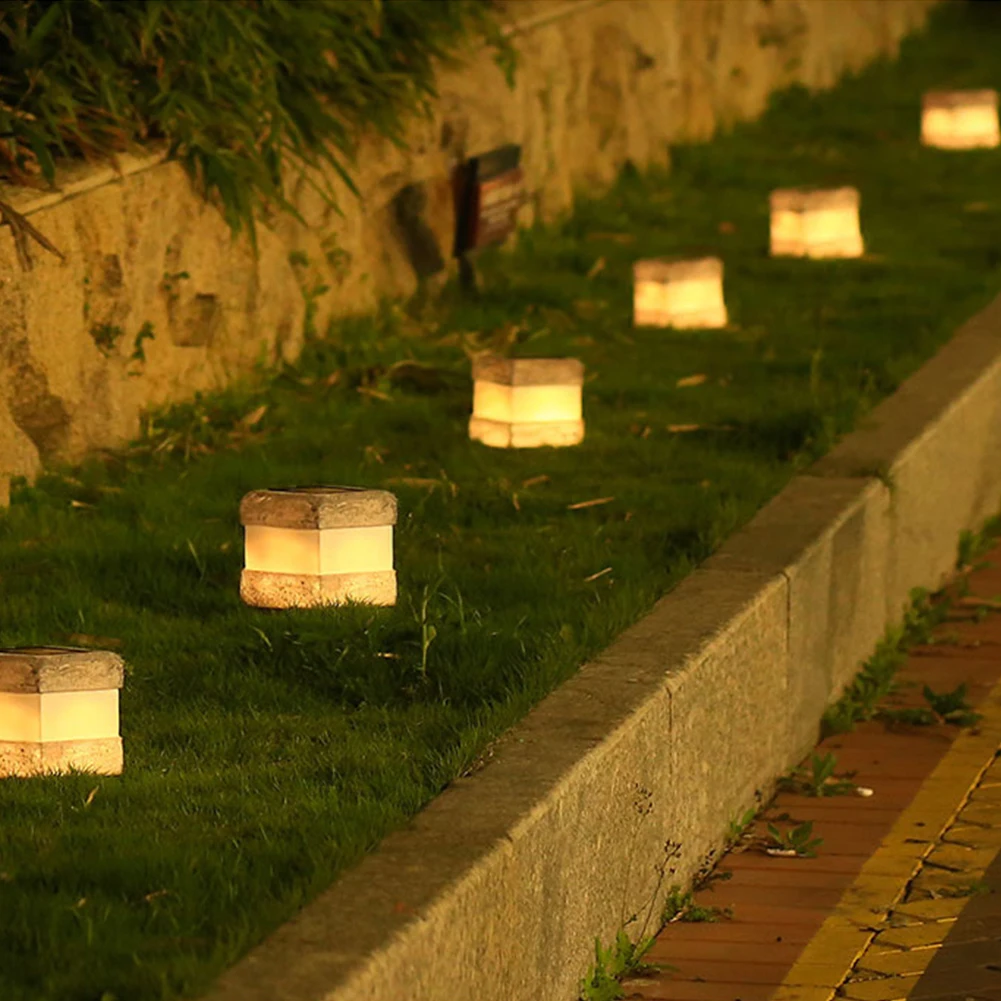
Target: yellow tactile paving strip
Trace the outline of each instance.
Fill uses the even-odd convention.
[[[999,684],[979,710],[984,717],[975,731],[961,733],[832,913],[806,947],[773,996],[773,1001],[828,1001],[836,995],[857,1001],[901,1001],[908,998],[970,898],[937,895],[980,880],[1001,849],[1001,762],[994,756],[1001,745],[1001,688]],[[975,790],[994,790],[998,807],[993,826],[971,826],[965,813],[977,813],[981,800],[970,799]],[[813,971],[821,967],[841,972],[807,993],[803,986],[817,983]],[[897,863],[904,867],[896,877],[882,873]],[[958,828],[964,835],[962,842],[952,840]]]
[[[669,968],[625,982],[624,997],[638,1001],[988,1001],[1001,1001],[1001,799],[1001,629],[1001,545],[989,557],[993,564],[969,576],[972,597],[958,603],[931,643],[913,649],[899,677],[905,686],[886,703],[897,708],[927,705],[921,690],[926,683],[938,692],[951,691],[962,681],[982,719],[966,731],[941,722],[929,728],[872,721],[819,744],[817,754],[836,753],[840,773],[874,789],[872,797],[807,795],[783,791],[755,823],[751,839],[720,860],[714,882],[695,896],[698,905],[731,909],[731,919],[714,923],[674,923],[664,928],[648,958]],[[769,821],[788,830],[808,819],[823,842],[814,858],[773,858],[761,851]],[[970,894],[981,880],[991,892]]]

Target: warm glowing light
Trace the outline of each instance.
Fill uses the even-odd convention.
[[[921,132],[921,140],[924,145],[947,149],[993,148],[1001,145],[1001,131],[998,113],[999,96],[996,90],[972,90],[949,92],[928,92],[923,98]]]
[[[396,520],[396,498],[389,492],[347,487],[306,487],[280,490],[259,490],[246,495],[240,504],[241,521],[245,528],[245,567],[241,576],[241,597],[249,605],[271,608],[305,607],[354,601],[383,605],[396,603],[396,578],[393,560],[393,526]]]
[[[42,694],[0,692],[0,731],[6,740],[42,742],[97,739],[119,736],[118,690],[104,691],[62,692]]]
[[[725,328],[728,319],[722,288],[723,264],[718,258],[702,258],[690,260],[670,260],[662,259],[642,261],[634,263],[634,325],[682,328]]]
[[[123,660],[110,652],[56,647],[36,647],[0,651],[0,776],[40,774],[74,769],[109,774],[121,773],[123,765],[122,744],[119,734],[119,692],[123,678]]]
[[[771,212],[770,241],[772,256],[794,256],[814,258],[860,257],[865,251],[859,223],[859,194],[856,188],[846,187],[832,190],[788,189],[774,191],[770,198]]]
[[[578,444],[584,437],[582,410],[583,365],[577,359],[506,359],[491,356],[475,359],[473,366],[473,411],[469,425],[470,438],[492,447],[517,447],[566,446]]]

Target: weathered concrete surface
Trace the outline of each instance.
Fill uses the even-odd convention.
[[[65,263],[34,247],[35,268],[26,274],[18,267],[11,231],[0,227],[0,474],[34,475],[45,460],[79,458],[88,448],[112,446],[135,434],[141,409],[230,382],[264,359],[294,358],[303,343],[304,291],[329,286],[316,301],[316,325],[322,331],[331,317],[368,310],[380,296],[407,295],[418,282],[401,226],[397,200],[403,190],[417,190],[425,201],[424,220],[445,259],[449,259],[454,222],[449,176],[458,161],[508,142],[521,143],[528,196],[521,221],[551,218],[571,205],[574,190],[606,186],[627,159],[641,166],[666,161],[670,141],[708,137],[719,124],[759,114],[772,90],[797,81],[819,89],[879,54],[893,54],[901,37],[922,24],[932,0],[549,0],[518,0],[507,5],[522,63],[513,92],[486,53],[472,53],[464,66],[441,74],[438,100],[429,119],[413,122],[408,151],[368,138],[362,141],[355,173],[362,199],[342,191],[339,217],[301,180],[291,190],[308,226],[282,216],[260,231],[260,257],[255,261],[244,238],[234,244],[217,210],[202,203],[180,166],[149,155],[121,158],[124,180],[105,167],[74,166],[59,173],[60,195],[0,187],[0,198],[22,212],[65,254]],[[147,322],[156,336],[141,343],[146,360],[132,359],[140,331]]]
[[[788,761],[782,738],[786,709],[786,587],[782,578],[699,570],[599,657],[535,709],[494,747],[488,765],[473,777],[457,780],[403,831],[388,836],[378,850],[221,979],[210,1001],[372,1001],[376,999],[518,1001],[574,997],[580,958],[596,935],[614,936],[623,899],[634,909],[655,891],[655,867],[668,836],[683,843],[677,881],[691,875],[722,836],[718,818],[734,816]]]
[[[788,750],[797,759],[816,744],[821,714],[834,701],[882,637],[888,624],[899,618],[899,608],[892,615],[886,601],[891,541],[890,499],[887,486],[875,479],[844,479],[797,476],[739,532],[729,539],[704,565],[721,571],[781,574],[789,587],[789,671],[787,711],[784,722],[789,731]],[[956,532],[948,540],[954,552]],[[1001,488],[996,498],[1001,506]]]
[[[729,822],[801,757],[827,706],[899,613],[897,598],[912,586],[935,586],[954,559],[958,534],[1001,506],[1000,415],[995,373],[1001,362],[1001,298],[976,318],[872,417],[871,426],[847,437],[830,457],[791,482],[756,518],[616,642],[544,701],[498,743],[480,772],[456,782],[417,817],[222,977],[207,1001],[446,1001],[475,997],[479,1001],[570,1001],[592,955],[594,935],[609,942],[626,916],[643,911],[657,887],[655,869],[668,839],[681,843],[684,853],[669,880],[683,883],[718,846]],[[892,480],[863,474],[872,463],[887,464]]]
[[[914,584],[935,587],[954,567],[958,534],[997,512],[1001,488],[1001,296],[963,326],[933,360],[904,382],[897,392],[878,405],[862,427],[843,441],[808,472],[816,477],[879,476],[888,484],[890,495],[890,555],[886,598],[891,618],[898,618]]]

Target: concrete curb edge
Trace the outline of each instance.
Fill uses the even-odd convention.
[[[488,764],[473,776],[458,779],[408,824],[221,977],[207,1001],[571,1001],[597,935],[605,941],[652,897],[667,839],[683,846],[673,881],[684,884],[721,845],[728,822],[751,805],[814,744],[823,709],[834,700],[892,622],[898,621],[911,587],[936,587],[953,566],[959,532],[976,528],[1001,505],[1001,295],[822,460],[790,483],[712,557],[499,741]]]

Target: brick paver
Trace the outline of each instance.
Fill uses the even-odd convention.
[[[623,991],[633,1001],[833,1001],[1001,1001],[1001,757],[1001,607],[976,607],[976,599],[996,602],[1001,595],[1001,546],[990,555],[991,565],[970,575],[970,595],[935,632],[933,643],[914,649],[898,677],[902,686],[885,703],[898,708],[924,706],[923,685],[947,692],[965,681],[969,700],[984,716],[978,725],[964,731],[944,723],[926,727],[870,722],[820,743],[817,754],[835,753],[838,775],[850,773],[853,784],[873,789],[873,795],[813,796],[781,791],[754,824],[749,840],[723,858],[709,887],[695,894],[698,904],[732,909],[732,919],[702,923],[672,922],[662,931],[648,958],[672,968],[626,981]],[[780,858],[763,853],[767,823],[786,828],[809,820],[814,836],[824,839],[815,858]]]

